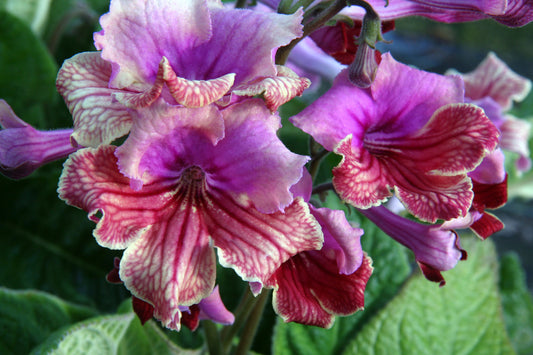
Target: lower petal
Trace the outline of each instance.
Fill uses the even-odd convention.
[[[267,214],[259,212],[247,198],[243,197],[241,201],[235,201],[232,197],[218,192],[209,202],[209,208],[205,209],[208,220],[208,225],[218,251],[220,263],[224,266],[233,268],[245,281],[257,281],[263,283],[278,269],[281,264],[292,256],[302,251],[318,249],[322,246],[323,238],[318,222],[313,218],[306,203],[299,197],[282,212]]]
[[[181,313],[178,306],[188,306],[198,303],[204,298],[210,295],[215,283],[215,257],[213,249],[209,244],[209,234],[204,224],[201,212],[193,206],[189,205],[183,208],[178,208],[167,216],[161,223],[155,224],[131,245],[126,250],[120,264],[120,277],[128,289],[136,296],[148,302],[154,306],[154,316],[161,321],[163,325],[171,329],[179,330]]]

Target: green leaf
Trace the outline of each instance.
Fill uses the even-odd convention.
[[[0,98],[5,99],[11,106],[17,115],[38,128],[46,128],[45,111],[57,101],[58,97],[55,86],[55,80],[57,72],[57,66],[42,43],[24,22],[5,11],[0,11],[0,69]]]
[[[196,355],[199,351],[181,349],[172,343],[156,325],[152,320],[142,326],[137,316],[133,312],[124,314],[96,317],[62,330],[52,335],[45,343],[33,350],[31,354],[67,355],[71,354],[100,355],[114,355],[118,354],[131,355],[155,354],[162,355],[180,354],[185,355]]]
[[[5,10],[22,20],[38,35],[42,34],[48,18],[50,8],[51,0],[26,0],[22,1],[18,0],[1,0],[0,4],[4,5],[0,8]]]
[[[503,307],[505,324],[512,343],[517,353],[525,355],[533,353],[533,299],[527,288],[525,281],[525,274],[520,265],[519,257],[515,254],[507,254],[502,258],[500,266],[500,282],[499,284]]]
[[[514,352],[504,326],[498,287],[498,266],[492,241],[481,242],[472,238],[463,238],[463,247],[469,251],[469,259],[460,263],[452,270],[445,273],[447,284],[441,289],[437,284],[429,282],[420,274],[412,277],[400,294],[390,303],[356,335],[345,354],[437,354],[441,355],[476,354],[513,354]]]
[[[54,296],[34,290],[16,291],[0,287],[0,340],[0,352],[5,355],[10,354],[26,354],[34,347],[42,342],[54,331],[62,327],[96,315],[96,310],[66,302]]]
[[[285,323],[279,318],[275,329],[273,349],[273,353],[277,355],[292,354],[310,355],[339,354],[349,343],[355,334],[393,297],[410,273],[411,269],[408,261],[406,249],[387,236],[379,229],[370,222],[353,212],[348,219],[359,223],[365,232],[362,238],[362,247],[373,260],[374,271],[367,285],[365,293],[365,310],[348,317],[337,317],[332,329],[325,329],[293,323]],[[334,197],[329,196],[325,206],[332,208],[340,209],[344,206]]]

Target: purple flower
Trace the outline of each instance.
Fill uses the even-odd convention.
[[[132,113],[133,127],[128,139],[120,148],[104,145],[79,151],[66,162],[59,189],[60,197],[68,203],[88,211],[90,220],[97,222],[94,234],[99,244],[112,249],[126,249],[120,263],[120,278],[133,295],[154,305],[154,316],[169,328],[180,329],[180,307],[194,305],[211,294],[215,284],[215,257],[213,246],[218,249],[218,259],[223,266],[232,267],[244,280],[264,284],[283,262],[299,252],[321,248],[323,237],[319,225],[301,197],[294,199],[289,189],[300,179],[307,158],[290,153],[275,135],[280,123],[279,117],[271,114],[261,99],[249,99],[220,111],[213,105],[193,109],[168,105],[161,101],[149,108],[139,109]]]
[[[530,123],[515,117],[506,112],[512,107],[513,101],[519,102],[525,99],[531,90],[531,81],[512,71],[504,62],[491,52],[478,66],[474,71],[464,74],[451,70],[447,73],[461,75],[465,83],[465,96],[473,103],[483,108],[488,118],[494,123],[501,133],[499,145],[503,149],[519,154],[519,158],[516,162],[517,169],[522,172],[531,169],[531,161],[529,157],[529,145]]]
[[[78,149],[71,144],[70,137],[72,129],[45,131],[41,131],[37,130],[16,116],[9,105],[4,100],[0,100],[0,138],[0,173],[12,179],[19,179],[29,175],[38,168],[43,165],[56,160],[64,158]]]
[[[202,107],[214,102],[224,105],[239,100],[238,96],[248,96],[263,95],[269,108],[273,111],[280,105],[303,92],[310,85],[309,80],[299,77],[287,68],[274,65],[272,55],[273,50],[301,35],[302,11],[292,15],[256,12],[244,9],[227,9],[218,1],[207,1],[185,0],[177,2],[158,0],[112,0],[109,12],[101,17],[102,30],[94,35],[96,48],[102,51],[78,54],[65,62],[58,75],[57,86],[74,117],[74,128],[73,139],[81,144],[94,147],[126,134],[131,128],[132,122],[129,108],[140,108],[152,105],[160,97],[170,104],[189,107]]]
[[[460,248],[458,235],[454,231],[439,225],[427,225],[412,221],[395,214],[383,206],[379,206],[364,210],[359,211],[368,218],[387,234],[394,239],[414,252],[416,261],[424,274],[430,281],[438,282],[442,286],[446,283],[440,272],[452,269],[456,265],[458,261],[466,259],[466,252]]]
[[[473,199],[472,185],[467,173],[475,168],[487,153],[495,149],[498,139],[498,131],[479,107],[463,103],[463,83],[459,77],[448,77],[416,70],[395,61],[389,54],[384,54],[373,83],[369,89],[358,88],[349,81],[347,71],[343,71],[336,80],[332,88],[292,120],[295,125],[311,135],[328,150],[343,156],[342,161],[333,171],[333,184],[342,199],[359,208],[367,208],[378,205],[391,196],[393,190],[410,212],[422,220],[434,222],[438,219],[448,220],[466,215]]]

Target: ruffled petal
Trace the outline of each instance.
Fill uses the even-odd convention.
[[[293,39],[302,35],[302,27],[301,23],[303,13],[300,9],[295,14],[287,15],[254,11],[247,9],[213,8],[211,10],[213,35],[209,40],[186,54],[176,59],[174,64],[172,59],[168,57],[172,67],[178,76],[189,79],[202,80],[214,79],[229,73],[236,73],[235,83],[236,87],[260,77],[275,77],[277,72],[273,60],[272,54],[279,47],[287,44]]]
[[[263,95],[267,106],[274,113],[283,104],[289,101],[296,96],[301,96],[304,90],[308,88],[311,83],[309,79],[300,77],[289,68],[282,66],[277,66],[278,71],[277,76],[257,79],[250,83],[242,84],[233,90],[234,94],[242,96],[248,96]]]
[[[79,54],[65,61],[58,74],[56,85],[59,92],[63,97],[74,119],[74,131],[71,138],[80,145],[85,146],[95,147],[101,144],[107,144],[117,138],[127,134],[131,127],[131,118],[127,108],[115,100],[113,95],[120,91],[108,88],[111,71],[111,64],[103,60],[98,52],[90,52]]]
[[[333,210],[326,208],[316,208],[309,204],[312,215],[316,218],[320,225],[324,234],[324,245],[323,250],[329,250],[334,252],[338,269],[340,274],[348,275],[353,273],[360,267],[363,260],[363,253],[360,240],[364,232],[362,229],[352,227],[347,220],[343,211],[337,210]]]
[[[163,58],[164,72],[164,78],[166,83],[173,98],[180,104],[192,108],[205,106],[219,100],[228,93],[234,82],[235,77],[235,73],[229,73],[217,78],[209,80],[189,80],[178,77],[168,64],[166,58]]]
[[[351,204],[360,208],[366,208],[379,205],[392,195],[391,190],[393,186],[391,181],[389,180],[387,168],[366,150],[354,148],[353,147],[351,134],[333,151],[337,154],[342,155],[342,159],[338,166],[333,169],[333,185],[343,200]]]
[[[145,180],[150,178],[143,176],[147,170],[150,176],[167,177],[176,177],[187,166],[202,163],[201,159],[194,159],[198,156],[202,157],[206,153],[208,158],[212,156],[205,151],[212,151],[217,143],[224,135],[224,123],[220,113],[215,106],[211,105],[195,109],[172,106],[161,101],[149,108],[136,110],[133,115],[135,123],[127,140],[117,149],[116,154],[119,159],[120,172],[133,179],[133,186],[138,190]]]
[[[110,84],[115,88],[122,88],[136,86],[143,91],[155,81],[159,63],[163,57],[168,57],[173,68],[176,60],[209,39],[211,35],[210,17],[206,1],[186,0],[177,2],[134,0],[112,0],[109,12],[101,17],[100,22],[103,30],[94,35],[96,49],[102,50],[102,58],[113,63],[113,73]]]
[[[504,223],[492,214],[485,211],[481,216],[481,217],[472,223],[469,228],[479,237],[482,239],[485,239],[504,228]]]
[[[168,186],[155,184],[145,187],[142,192],[137,192],[131,189],[129,179],[123,176],[118,170],[114,146],[102,146],[96,149],[91,148],[83,149],[75,153],[65,162],[63,172],[60,178],[58,191],[59,197],[68,204],[87,211],[91,220],[98,223],[93,233],[100,245],[113,249],[124,249],[134,240],[144,233],[149,226],[157,222],[160,212],[173,199],[168,193]]]
[[[280,126],[280,117],[271,113],[260,99],[250,99],[238,104],[233,105],[222,111],[225,125],[225,137],[217,144],[209,158],[212,163],[211,168],[206,171],[212,171],[209,178],[209,185],[231,193],[237,197],[244,194],[249,197],[257,209],[264,213],[268,213],[282,210],[292,202],[293,196],[289,189],[294,184],[299,181],[302,175],[302,169],[309,158],[290,152],[277,137],[276,132]]]
[[[323,236],[319,224],[310,213],[308,205],[299,197],[283,211],[267,214],[259,212],[250,201],[244,197],[237,201],[221,192],[214,190],[210,195],[209,207],[205,208],[209,229],[212,234],[215,245],[218,249],[219,261],[224,266],[233,268],[244,280],[263,283],[290,257],[302,251],[318,249],[322,246]]]
[[[120,268],[120,277],[128,289],[136,296],[154,305],[154,316],[161,321],[163,325],[171,329],[179,330],[181,313],[179,309],[179,305],[193,305],[211,294],[215,281],[215,257],[213,249],[209,244],[209,234],[204,223],[202,213],[194,205],[194,201],[184,198],[179,208],[175,205],[168,206],[163,216],[127,248],[121,261]]]
[[[334,256],[320,251],[313,251],[299,254],[283,264],[268,283],[275,288],[273,303],[275,311],[287,322],[294,322],[326,328],[330,328],[333,324],[335,314],[344,316],[352,314],[364,307],[364,291],[368,280],[372,272],[371,259],[365,256],[360,267],[354,272],[348,275],[340,273]]]
[[[487,55],[487,56],[478,66],[474,71],[462,75],[465,85],[465,96],[473,100],[477,100],[486,97],[490,97],[501,106],[503,110],[507,110],[511,108],[513,101],[520,102],[528,95],[531,89],[531,81],[528,79],[519,75],[511,70],[507,65],[492,52]]]
[[[474,194],[473,207],[478,211],[482,212],[486,209],[494,209],[502,207],[506,203],[508,198],[507,191],[507,176],[505,176],[504,180],[498,183],[488,184],[481,183],[473,180],[473,190]]]
[[[530,152],[529,147],[529,141],[531,128],[531,124],[527,121],[516,118],[510,115],[505,115],[506,119],[500,127],[501,133],[501,137],[500,144],[501,148],[513,152],[517,153],[521,156],[516,163],[518,170],[523,172],[529,170],[531,166]]]

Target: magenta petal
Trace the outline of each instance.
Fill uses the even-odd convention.
[[[368,218],[387,234],[394,239],[414,252],[416,260],[427,267],[439,271],[445,271],[454,267],[458,261],[464,258],[465,252],[458,245],[458,237],[455,232],[445,229],[440,225],[425,225],[406,219],[391,212],[384,207],[382,206],[359,211]]]
[[[501,148],[513,152],[518,153],[520,156],[516,163],[518,170],[523,172],[529,170],[531,166],[530,152],[529,147],[529,141],[531,128],[531,124],[527,121],[516,118],[510,115],[505,115],[506,119],[500,127],[501,133],[501,137],[500,144]]]
[[[339,273],[347,275],[351,274],[360,267],[363,259],[363,253],[360,242],[360,239],[364,232],[361,228],[353,228],[347,220],[343,211],[337,210],[331,210],[327,208],[316,208],[310,205],[312,215],[316,218],[320,225],[324,234],[324,245],[323,249],[334,251],[336,258]]]
[[[300,253],[283,264],[268,283],[275,288],[273,303],[275,311],[287,322],[295,322],[329,328],[333,325],[334,315],[350,315],[364,307],[364,291],[368,280],[372,272],[371,259],[365,256],[360,267],[353,273],[349,275],[340,274],[334,257],[320,251]]]
[[[115,139],[124,135],[131,129],[131,118],[126,107],[115,100],[113,95],[120,91],[108,88],[109,81],[111,74],[111,65],[102,59],[97,51],[79,54],[65,61],[58,74],[56,85],[59,92],[63,97],[74,119],[74,132],[71,138],[80,145],[96,147],[100,144],[107,144]]]
[[[103,30],[94,35],[96,49],[102,50],[102,58],[114,64],[111,86],[117,88],[122,88],[140,84],[153,83],[156,77],[159,63],[163,57],[169,58],[173,67],[173,59],[183,56],[193,48],[208,40],[211,34],[210,18],[206,1],[184,0],[178,2],[134,0],[112,0],[110,7],[110,11],[101,17],[100,22]]]
[[[197,156],[202,156],[213,150],[215,145],[224,135],[224,123],[220,113],[214,105],[194,109],[172,106],[160,101],[148,109],[138,109],[133,113],[134,125],[128,139],[117,149],[116,154],[119,159],[120,172],[135,180],[137,188],[142,186],[143,176],[146,171],[155,176],[162,177],[176,177],[182,169],[190,165],[198,164],[202,161],[193,159]]]
[[[480,218],[470,225],[471,230],[479,237],[482,239],[485,239],[504,228],[504,223],[495,216],[485,211]]]
[[[167,56],[177,75],[189,79],[204,80],[217,78],[229,73],[236,73],[235,85],[238,86],[258,78],[276,76],[277,71],[273,61],[272,53],[279,47],[302,35],[302,10],[290,15],[285,15],[255,11],[245,9],[215,8],[213,5],[210,9],[212,20],[212,37],[206,42],[182,56],[173,60]]]
[[[29,175],[38,168],[43,165],[61,158],[65,158],[70,154],[76,151],[79,148],[71,146],[70,136],[72,133],[72,129],[45,131],[39,131],[17,117],[10,107],[4,100],[0,100],[0,144],[0,173],[12,179],[19,179]]]
[[[234,268],[239,275],[246,281],[255,281],[263,283],[278,269],[281,264],[292,256],[302,251],[318,249],[322,246],[323,236],[319,225],[310,213],[308,205],[299,197],[283,211],[267,214],[259,212],[250,201],[242,197],[240,201],[235,201],[229,196],[213,191],[210,207],[205,209],[208,221],[209,228],[217,248],[220,262],[223,266]]]
[[[198,304],[200,311],[199,318],[203,320],[204,319],[208,319],[220,324],[228,325],[233,323],[235,319],[234,315],[226,309],[221,299],[218,286],[216,286],[213,291],[209,296],[205,298]]]

